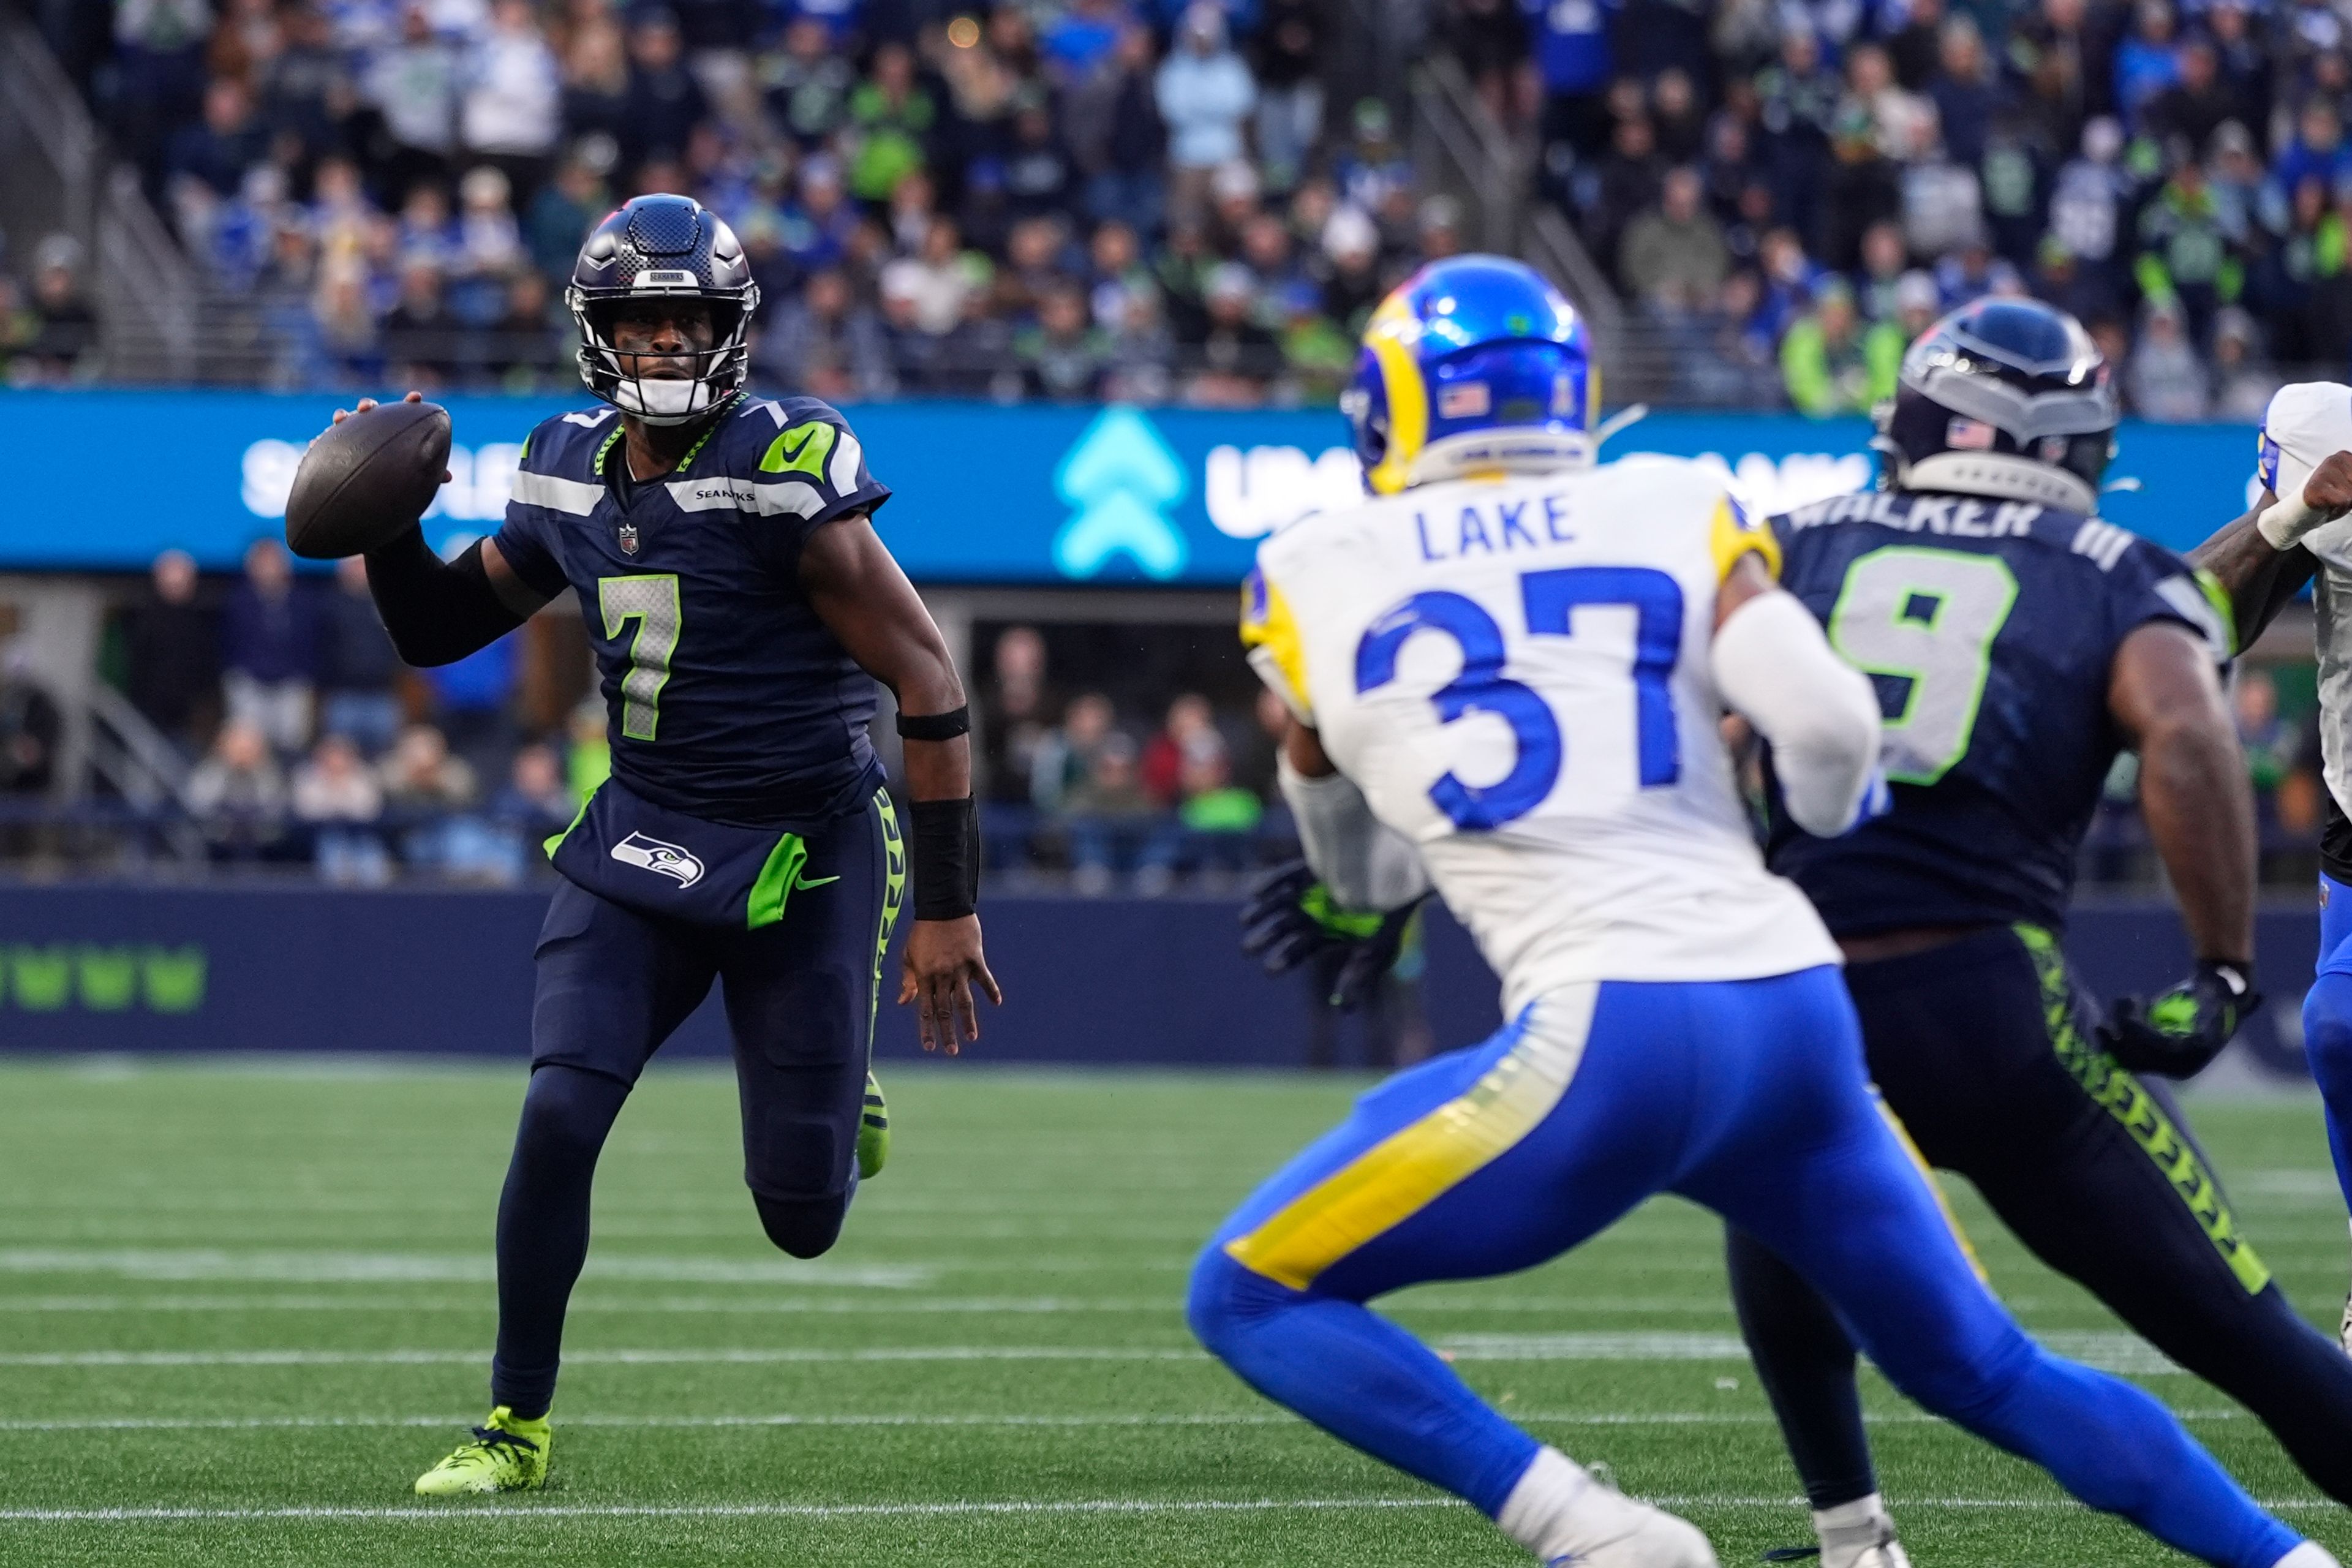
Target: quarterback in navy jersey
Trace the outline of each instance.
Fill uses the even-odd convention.
[[[605,406],[548,419],[528,439],[503,527],[451,563],[436,559],[415,530],[367,555],[371,588],[394,643],[411,664],[444,664],[502,636],[567,589],[578,596],[608,709],[613,773],[548,851],[562,878],[536,950],[533,1069],[498,1219],[499,1317],[489,1420],[415,1485],[438,1497],[543,1486],[562,1322],[586,1250],[591,1180],[598,1151],[646,1060],[718,983],[734,1040],[747,1181],[766,1234],[789,1254],[813,1258],[833,1245],[859,1179],[876,1174],[887,1152],[887,1112],[867,1068],[885,952],[910,882],[914,914],[899,986],[927,1049],[977,1037],[973,989],[996,998],[977,921],[978,850],[964,696],[942,637],[868,520],[888,498],[843,416],[815,398],[758,399],[744,391],[748,333],[759,290],[728,226],[687,197],[640,196],[606,218],[586,239],[566,296],[580,331],[583,379]],[[904,833],[867,734],[881,683],[896,693],[911,803]]]
[[[2352,1502],[2352,1364],[2283,1297],[2160,1079],[2200,1069],[2252,1009],[2253,826],[2247,777],[2217,675],[2232,651],[2225,616],[2185,562],[2094,515],[2117,416],[2105,363],[2073,318],[2033,301],[1986,300],[1947,318],[1912,347],[1881,433],[1885,489],[1817,503],[1771,521],[1786,585],[1824,625],[1833,647],[1877,686],[1893,810],[1834,841],[1804,835],[1768,790],[1769,864],[1806,890],[1843,950],[1873,1079],[1929,1164],[1963,1173],[2038,1257],[2091,1289],[2167,1355],[2249,1406],[2324,1491]],[[1735,1231],[1728,1247],[1741,1323],[1809,1493],[1828,1568],[1902,1568],[1906,1561],[1876,1490],[1845,1333],[1812,1289],[1765,1247]],[[2161,997],[2101,1008],[2070,974],[2060,943],[2079,849],[2116,755],[2138,752],[2140,805],[2199,959],[2195,973]]]

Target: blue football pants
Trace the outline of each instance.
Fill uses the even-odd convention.
[[[2042,1466],[2084,1503],[2125,1517],[2186,1553],[2230,1568],[2270,1568],[2299,1538],[2264,1514],[2149,1394],[2046,1353],[2030,1341],[1980,1284],[1929,1183],[1866,1087],[1858,1027],[1839,972],[1826,966],[1789,975],[1728,984],[1591,984],[1549,992],[1491,1040],[1404,1072],[1364,1096],[1349,1120],[1263,1185],[1211,1240],[1192,1275],[1189,1318],[1202,1342],[1255,1388],[1367,1452],[1496,1514],[1539,1446],[1476,1396],[1442,1359],[1363,1303],[1405,1284],[1514,1272],[1559,1256],[1658,1192],[1675,1192],[1711,1208],[1763,1242],[1828,1297],[1858,1344],[1898,1387],[1924,1406]]]
[[[2322,934],[2316,976],[2303,1004],[2302,1017],[2306,1058],[2314,1078],[2322,1093],[2331,1152],[2347,1206],[2352,1206],[2352,887],[2322,873],[2320,882]]]

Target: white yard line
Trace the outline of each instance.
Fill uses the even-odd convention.
[[[210,1279],[301,1283],[381,1282],[479,1283],[495,1281],[495,1259],[489,1251],[444,1253],[193,1247],[0,1247],[0,1275],[104,1274],[131,1279],[184,1282]],[[924,1264],[848,1265],[774,1258],[751,1260],[634,1255],[622,1252],[600,1254],[590,1261],[586,1277],[617,1280],[908,1289],[929,1282],[937,1270]]]
[[[592,1296],[572,1301],[571,1313],[800,1314],[861,1316],[872,1314],[1135,1314],[1179,1316],[1184,1304],[1177,1293],[1143,1298],[930,1296],[895,1290],[886,1294],[814,1297],[772,1296]],[[345,1295],[126,1295],[0,1296],[0,1313],[184,1313],[273,1311],[339,1313],[492,1313],[497,1304],[489,1292],[404,1298],[371,1290]],[[1676,1315],[1731,1321],[1729,1300],[1648,1298],[1594,1298],[1564,1293],[1560,1298],[1498,1300],[1398,1299],[1383,1303],[1382,1310],[1408,1317],[1416,1314],[1537,1313],[1559,1317]]]
[[[564,1359],[569,1365],[642,1365],[971,1362],[1207,1362],[1204,1351],[1184,1347],[947,1346],[845,1348],[727,1348],[567,1351]],[[457,1350],[415,1349],[362,1351],[275,1349],[202,1351],[99,1351],[0,1353],[0,1367],[187,1367],[477,1364],[487,1361],[487,1348]]]
[[[1055,1429],[1252,1426],[1297,1424],[1301,1418],[1271,1409],[1259,1412],[1179,1414],[1162,1413],[1097,1413],[1066,1415],[974,1414],[768,1414],[701,1415],[579,1415],[563,1417],[565,1427],[681,1430],[777,1427],[1044,1428]],[[474,1418],[469,1413],[436,1415],[170,1417],[0,1419],[0,1433],[135,1432],[431,1428],[467,1426]],[[1579,1427],[1769,1426],[1775,1419],[1766,1412],[1612,1412],[1555,1413],[1512,1411],[1511,1419],[1525,1425]],[[1873,1426],[1938,1425],[1940,1418],[1918,1411],[1893,1411],[1864,1417]],[[2217,1408],[2174,1412],[2185,1423],[2229,1422],[2249,1418],[2242,1409]]]
[[[1203,1362],[1206,1353],[1191,1346],[941,1345],[883,1347],[721,1347],[577,1351],[566,1356],[572,1364],[638,1365],[826,1363],[906,1362]],[[1438,1337],[1433,1343],[1442,1355],[1459,1363],[1603,1363],[1748,1362],[1747,1347],[1735,1333],[1601,1331],[1535,1334],[1464,1333]],[[263,1348],[234,1350],[57,1351],[0,1353],[0,1367],[150,1367],[474,1364],[486,1353],[478,1348],[346,1350]],[[2058,1332],[2042,1335],[2042,1342],[2054,1352],[2112,1373],[2162,1376],[2179,1370],[2145,1342],[2124,1333]]]
[[[0,1522],[63,1523],[383,1521],[494,1524],[503,1530],[531,1520],[605,1519],[832,1519],[1099,1514],[1239,1513],[1461,1508],[1455,1500],[1433,1496],[1313,1499],[1011,1500],[841,1504],[453,1504],[445,1506],[236,1508],[0,1509]],[[2084,1506],[2068,1499],[1896,1497],[1889,1500],[1896,1508],[2074,1512]],[[1662,1496],[1648,1500],[1674,1509],[1800,1510],[1799,1497]],[[2297,1511],[2338,1507],[2331,1499],[2267,1499],[2260,1505],[2273,1511]]]

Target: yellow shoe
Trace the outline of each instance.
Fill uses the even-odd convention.
[[[856,1157],[860,1180],[870,1180],[878,1174],[887,1163],[890,1147],[890,1131],[887,1104],[878,1082],[869,1070],[867,1074],[860,1124],[856,1141]]]
[[[415,1481],[415,1494],[429,1497],[454,1497],[540,1489],[546,1483],[551,1443],[551,1422],[545,1417],[528,1421],[516,1418],[507,1405],[495,1408],[484,1426],[473,1428],[471,1438]]]

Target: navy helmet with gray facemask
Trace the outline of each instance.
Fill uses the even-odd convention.
[[[740,243],[728,225],[690,197],[667,194],[639,196],[609,216],[592,232],[578,256],[565,298],[583,340],[577,359],[583,378],[594,395],[650,425],[673,426],[698,420],[742,387],[747,375],[749,327],[761,296]],[[646,378],[624,373],[622,354],[614,347],[613,328],[622,310],[633,305],[665,298],[702,300],[711,315],[712,346],[677,357],[689,361],[691,374],[685,379]]]
[[[2113,456],[2120,407],[2107,360],[2074,318],[2038,300],[1984,299],[1950,313],[1924,332],[1904,356],[1896,397],[1877,412],[1883,489],[1957,493],[2042,504],[2082,513],[2095,512],[2104,473]]]

